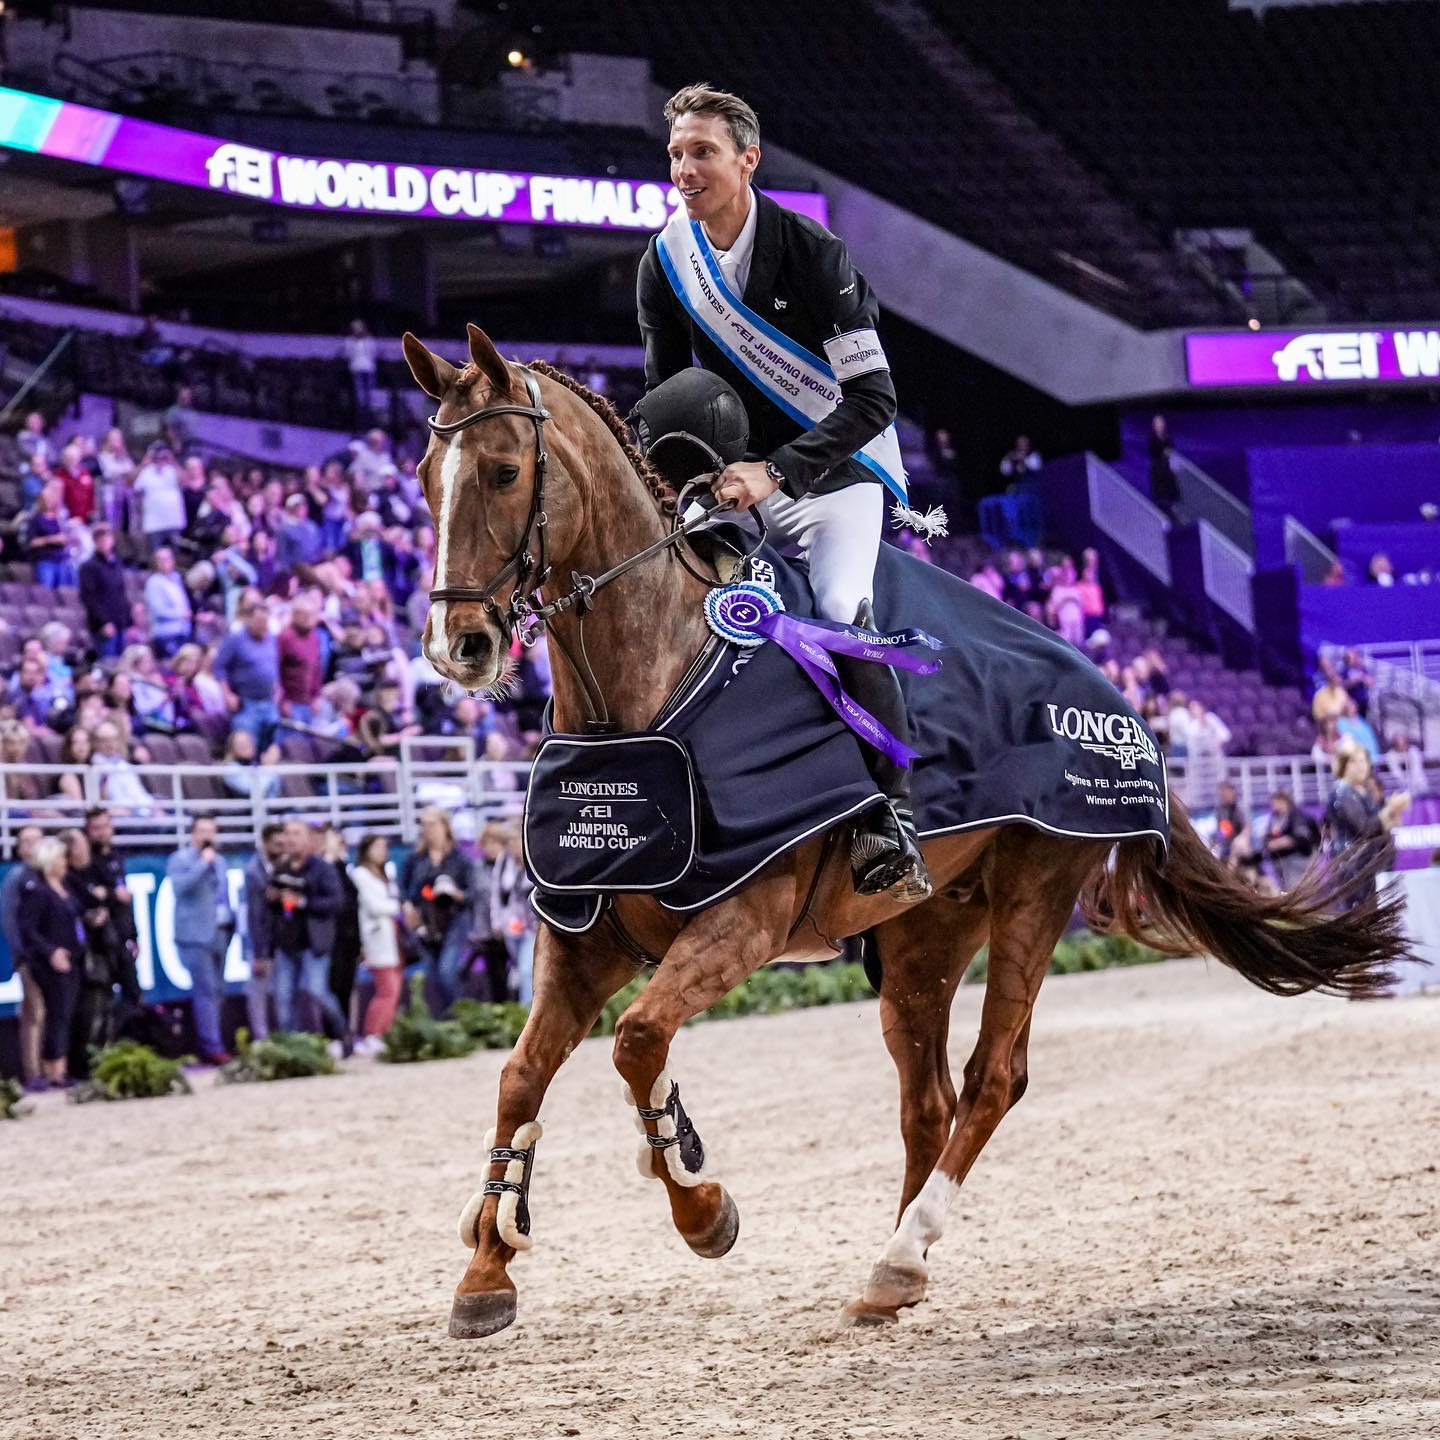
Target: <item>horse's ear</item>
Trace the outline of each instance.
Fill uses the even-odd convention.
[[[511,371],[488,336],[481,328],[471,322],[466,324],[470,356],[475,366],[490,382],[495,392],[500,395],[508,393],[511,385]]]
[[[422,391],[437,402],[442,400],[452,385],[457,374],[457,368],[428,349],[414,334],[407,331],[402,338],[402,349],[413,377]]]

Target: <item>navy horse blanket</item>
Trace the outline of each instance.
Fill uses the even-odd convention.
[[[1147,835],[1169,844],[1169,800],[1163,758],[1146,723],[1084,655],[1045,627],[958,578],[893,547],[882,544],[876,574],[877,628],[888,632],[918,625],[943,642],[941,669],[927,676],[898,672],[906,696],[916,760],[912,788],[917,826],[922,839],[1018,821],[1062,836],[1116,840]],[[580,932],[599,919],[605,889],[646,890],[673,912],[696,912],[730,895],[777,855],[881,802],[855,736],[793,659],[774,642],[746,649],[715,638],[683,691],[671,697],[649,731],[680,743],[693,766],[693,786],[676,778],[671,799],[648,797],[659,809],[653,838],[664,852],[648,870],[663,883],[636,883],[634,875],[588,889],[554,887],[568,863],[555,849],[557,796],[571,781],[549,761],[569,753],[542,746],[527,799],[526,840],[538,913],[561,929]],[[748,561],[744,578],[772,585],[795,616],[815,614],[805,569],[765,549]],[[590,844],[624,845],[625,815],[642,813],[645,805],[620,793],[633,812],[611,804],[603,813],[623,818],[587,826],[601,836]],[[569,803],[573,808],[599,793],[593,789]]]

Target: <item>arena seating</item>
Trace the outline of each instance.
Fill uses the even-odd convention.
[[[646,56],[659,83],[673,88],[706,77],[757,100],[767,137],[1057,284],[1144,324],[1214,321],[1224,316],[1218,302],[1177,264],[1161,242],[1112,201],[1087,207],[1086,199],[1055,183],[1043,138],[1025,133],[1013,113],[995,113],[992,96],[978,97],[949,82],[881,13],[856,6],[844,12],[849,24],[816,25],[814,8],[791,0],[737,0],[722,13],[680,9],[651,0],[593,9],[542,1],[526,8],[543,25],[550,47]],[[1066,253],[1124,282],[1124,292],[1096,290],[1065,257]],[[818,78],[829,103],[816,103],[814,88],[793,83],[801,75]],[[846,97],[865,97],[865,122],[845,103]],[[871,43],[856,45],[856,29],[869,29]]]
[[[933,0],[929,8],[937,23],[1009,85],[1035,115],[1165,233],[1184,227],[1245,226],[1331,303],[1335,318],[1432,319],[1440,309],[1440,253],[1432,225],[1440,158],[1430,136],[1435,68],[1440,59],[1440,13],[1433,4],[1379,3],[1276,7],[1262,16],[1230,10],[1225,0],[1095,0],[1080,6],[1065,0],[969,0],[960,6]]]
[[[364,427],[365,418],[353,414],[352,381],[337,344],[333,358],[256,357],[217,345],[173,347],[174,357],[162,364],[146,363],[134,338],[78,329],[60,373],[69,384],[68,401],[77,393],[100,394],[161,411],[174,400],[177,384],[189,385],[198,411],[331,428]],[[37,366],[66,334],[63,329],[11,317],[0,317],[0,352]],[[642,391],[644,381],[638,368],[607,367],[610,396],[626,411]],[[381,357],[375,379],[380,390],[410,395],[414,383],[403,361]],[[406,412],[402,404],[386,418],[393,427],[403,428]],[[583,345],[573,351],[577,362],[584,360]]]

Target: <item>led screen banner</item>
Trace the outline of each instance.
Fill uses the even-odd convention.
[[[196,132],[0,87],[0,146],[309,212],[499,222],[642,232],[658,231],[680,204],[678,193],[667,181],[472,169],[279,153]],[[824,224],[829,222],[825,196],[809,191],[766,190],[779,204]]]
[[[1440,378],[1440,328],[1408,327],[1310,331],[1270,330],[1187,335],[1185,339],[1188,382],[1198,388],[1246,387],[1291,390],[1359,384],[1380,385],[1415,383],[1435,384]]]
[[[166,876],[166,857],[135,855],[124,858],[125,882],[132,895],[132,907],[137,933],[137,975],[147,1003],[188,998],[192,982],[174,941],[175,894],[171,881]],[[0,935],[0,1018],[17,1014],[22,992],[21,978],[16,974],[8,942]],[[243,867],[252,856],[248,853],[226,857],[229,898],[233,913],[243,917]],[[241,987],[250,974],[238,933],[227,951],[224,974],[227,989],[233,991]],[[0,866],[0,878],[12,868],[13,863]]]

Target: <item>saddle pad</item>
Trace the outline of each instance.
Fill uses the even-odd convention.
[[[555,893],[664,890],[680,881],[694,864],[697,826],[697,792],[689,757],[682,742],[664,734],[585,736],[552,734],[543,741],[532,764],[523,819],[523,842],[527,869],[538,887]]]
[[[1169,844],[1168,792],[1163,759],[1148,726],[1086,657],[1044,626],[945,571],[882,544],[876,572],[876,622],[881,631],[920,626],[944,642],[941,670],[925,677],[898,671],[909,709],[912,745],[922,753],[914,768],[913,795],[917,826],[923,838],[1018,821],[1073,838],[1119,839],[1147,835]],[[677,912],[698,911],[724,898],[786,850],[880,803],[856,738],[790,657],[773,643],[746,650],[716,640],[711,657],[685,694],[673,697],[651,728],[685,743],[698,787],[699,821],[695,862],[679,881],[653,892],[663,906]],[[749,562],[747,577],[776,587],[791,614],[815,614],[805,569],[766,549]],[[599,905],[580,907],[577,892],[545,894],[543,884],[533,903],[578,930],[599,917]]]

